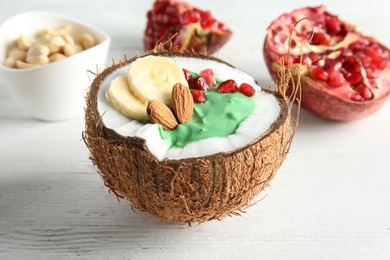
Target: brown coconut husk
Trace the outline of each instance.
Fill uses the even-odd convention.
[[[85,127],[83,138],[91,154],[90,159],[97,168],[106,186],[119,198],[124,198],[130,201],[133,208],[151,215],[163,221],[192,224],[213,220],[220,220],[228,216],[239,214],[248,207],[256,196],[267,187],[288,153],[296,125],[291,115],[291,103],[284,95],[291,73],[282,72],[281,82],[272,90],[263,90],[275,95],[281,107],[280,114],[269,130],[246,146],[229,152],[223,152],[207,156],[177,160],[158,160],[149,150],[143,138],[121,136],[112,129],[105,127],[97,108],[97,94],[102,83],[111,73],[120,68],[128,65],[136,59],[145,55],[174,56],[190,56],[205,59],[215,60],[231,65],[214,57],[188,53],[175,53],[155,50],[114,64],[96,76],[90,88],[86,98]]]

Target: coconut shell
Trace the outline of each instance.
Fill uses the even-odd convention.
[[[239,214],[250,205],[252,201],[263,189],[267,187],[288,153],[294,130],[290,113],[291,107],[286,98],[277,91],[272,92],[280,103],[280,115],[267,132],[263,134],[246,146],[229,152],[224,152],[202,157],[173,160],[167,159],[160,161],[149,151],[144,139],[135,137],[126,137],[105,126],[98,111],[97,96],[102,83],[111,73],[120,68],[128,65],[136,59],[143,56],[138,56],[113,65],[97,75],[92,84],[86,97],[85,126],[83,138],[91,153],[90,158],[100,174],[105,184],[117,197],[129,200],[134,208],[164,221],[182,223],[200,223],[216,219],[220,220],[228,216]],[[199,58],[216,60],[228,64],[216,58],[197,54],[162,52],[157,53],[152,52],[143,55],[178,56],[195,56]]]

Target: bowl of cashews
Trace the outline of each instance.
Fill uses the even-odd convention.
[[[75,19],[59,14],[49,12],[33,11],[16,15],[3,22],[0,26],[0,80],[7,85],[13,97],[33,118],[46,121],[57,121],[80,117],[84,115],[85,94],[94,74],[107,67],[107,57],[110,45],[110,37],[106,33]]]

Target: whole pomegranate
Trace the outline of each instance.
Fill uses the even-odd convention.
[[[144,37],[143,41],[145,50],[149,50],[154,49],[157,44],[162,43],[166,43],[166,47],[174,49],[178,51],[188,51],[201,53],[211,55],[224,45],[231,37],[232,31],[224,24],[214,19],[210,11],[204,11],[191,5],[191,4],[177,0],[156,0],[153,5],[153,8],[147,12],[147,26],[144,33]]]
[[[291,64],[300,68],[302,91],[301,103],[302,107],[323,117],[334,120],[345,121],[363,118],[374,113],[384,104],[390,93],[390,56],[388,48],[379,42],[375,38],[366,36],[355,30],[355,26],[342,20],[337,16],[327,12],[325,6],[301,8],[282,15],[271,23],[268,28],[263,50],[265,61],[273,79],[277,81],[279,68],[284,65]]]

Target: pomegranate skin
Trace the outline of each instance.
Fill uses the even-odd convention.
[[[390,69],[388,68],[383,72],[383,76],[381,79],[382,88],[376,92],[374,99],[363,102],[357,102],[343,96],[340,90],[336,93],[332,92],[328,85],[324,82],[314,80],[306,75],[301,75],[301,107],[324,118],[339,121],[351,121],[365,118],[377,112],[384,104],[390,95]],[[278,71],[280,67],[279,63],[273,61],[271,54],[267,44],[264,44],[263,52],[266,64],[271,76],[274,81],[278,81],[279,79]]]
[[[332,87],[326,81],[316,80],[311,77],[309,73],[313,67],[311,63],[300,64],[296,58],[292,60],[295,65],[305,68],[301,74],[301,107],[307,110],[327,119],[339,121],[350,121],[365,118],[375,113],[381,108],[388,98],[390,94],[390,62],[387,62],[387,66],[379,72],[375,82],[376,85],[371,88],[372,98],[368,100],[360,101],[355,101],[352,97],[356,92],[357,88],[352,86],[347,82],[340,87]],[[281,67],[281,57],[287,57],[288,49],[281,51],[270,36],[269,32],[264,42],[263,49],[263,53],[266,65],[273,80],[278,82],[279,78],[278,72]],[[389,53],[389,49],[374,38],[367,37],[355,30],[354,26],[342,21],[344,28],[346,28],[348,35],[352,35],[357,39],[367,39],[381,47],[384,53]],[[270,31],[274,22],[281,18],[285,19],[288,14],[284,14],[272,22],[268,29]],[[324,6],[315,7],[321,9],[318,13],[330,14],[324,11]],[[307,8],[302,8],[294,11],[301,10],[306,11]]]

